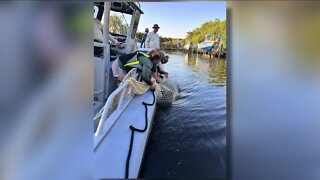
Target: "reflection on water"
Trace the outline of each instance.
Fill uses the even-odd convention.
[[[196,54],[184,54],[184,59],[188,66],[192,68],[196,72],[197,72],[208,75],[209,76],[208,81],[210,83],[216,86],[226,86],[226,60],[224,59],[216,58],[214,57],[210,58],[209,56]]]
[[[169,108],[157,107],[152,129],[149,139],[141,171],[140,178],[211,178],[225,178],[226,174],[226,89],[224,88],[226,84],[226,60],[202,57],[196,54],[192,55],[176,52],[171,52],[169,61],[166,65],[166,69],[169,73],[169,77],[178,85],[180,91],[176,101]]]

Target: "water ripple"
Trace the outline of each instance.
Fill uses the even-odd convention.
[[[141,174],[142,178],[188,178],[192,177],[197,178],[200,176],[206,178],[225,178],[226,169],[226,88],[217,86],[218,83],[225,85],[226,81],[225,74],[225,60],[214,60],[203,59],[195,56],[189,57],[183,54],[178,54],[172,53],[167,68],[170,73],[170,77],[174,79],[178,86],[180,91],[176,101],[168,108],[158,107],[152,131],[150,136]],[[197,58],[197,64],[195,66],[193,58]]]

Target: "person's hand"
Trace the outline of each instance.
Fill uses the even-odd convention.
[[[118,78],[119,81],[122,82],[125,76],[121,75],[119,75]]]
[[[153,76],[157,81],[158,77],[158,73],[154,72],[156,73],[153,73]]]
[[[116,45],[117,48],[122,48],[123,47],[123,43],[119,42],[117,42]]]
[[[168,72],[166,72],[164,73],[167,78],[168,78]]]
[[[153,91],[154,90],[157,88],[158,84],[159,83],[154,82],[153,83],[150,87]]]

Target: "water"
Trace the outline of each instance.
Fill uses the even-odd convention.
[[[141,171],[140,178],[225,178],[226,174],[226,60],[216,59],[210,59],[203,56],[196,55],[190,55],[177,52],[171,52],[169,61],[166,66],[170,78],[174,79],[180,90],[179,95],[171,107],[158,107],[151,134],[150,135]]]

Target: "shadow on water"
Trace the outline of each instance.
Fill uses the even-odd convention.
[[[152,131],[150,135],[140,176],[144,178],[225,178],[226,174],[226,91],[226,60],[211,58],[194,54],[186,54],[178,52],[171,52],[169,62],[166,66],[169,75],[177,84],[180,92],[175,102],[170,107],[158,107],[154,121]]]

